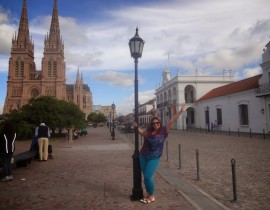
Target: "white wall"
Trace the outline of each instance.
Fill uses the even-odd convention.
[[[254,88],[252,90],[240,92],[235,94],[232,94],[227,96],[223,96],[207,100],[200,102],[195,105],[196,115],[195,123],[196,121],[196,127],[205,128],[205,109],[207,106],[209,107],[210,123],[213,122],[214,123],[217,118],[216,110],[218,105],[222,110],[222,123],[221,130],[229,131],[238,131],[238,128],[242,132],[250,132],[250,128],[253,133],[262,133],[264,128],[266,133],[268,129],[267,127],[266,116],[266,110],[263,97],[256,97]],[[248,104],[249,126],[241,126],[240,124],[239,109],[238,105],[244,103]],[[262,107],[265,110],[263,115],[261,112]]]

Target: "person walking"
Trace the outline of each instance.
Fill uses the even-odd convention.
[[[2,161],[4,177],[2,180],[3,181],[8,182],[6,181],[11,181],[13,180],[12,169],[12,165],[11,161],[15,150],[15,144],[16,134],[13,126],[11,122],[5,122],[4,125],[3,129],[0,136],[0,156]]]
[[[180,110],[176,113],[175,106],[172,113],[174,113],[172,119],[169,120],[166,127],[162,127],[162,123],[158,117],[153,117],[148,128],[146,129],[139,128],[137,122],[134,122],[134,127],[138,127],[138,134],[144,137],[144,142],[139,154],[140,167],[143,174],[144,179],[144,183],[147,194],[144,198],[139,201],[146,204],[156,201],[155,200],[154,192],[155,188],[153,178],[153,176],[158,166],[162,155],[164,143],[169,133],[175,122],[181,114],[185,111],[185,107],[183,105]]]
[[[49,127],[44,124],[46,123],[41,123],[39,127],[35,130],[35,134],[38,138],[39,151],[39,155],[40,161],[47,161],[48,159],[48,147],[49,143],[50,133]]]

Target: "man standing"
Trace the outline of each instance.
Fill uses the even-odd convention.
[[[36,128],[35,134],[38,138],[39,151],[39,155],[40,161],[47,161],[48,157],[48,149],[50,133],[48,126],[45,125],[45,123],[41,123],[37,130]]]

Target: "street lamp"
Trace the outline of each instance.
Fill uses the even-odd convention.
[[[114,103],[111,105],[113,114],[112,121],[112,130],[111,137],[112,135],[112,140],[115,140],[115,136],[114,123],[114,111],[116,107]]]
[[[111,132],[111,110],[109,113],[109,124],[110,134]]]
[[[135,78],[134,82],[135,92],[135,122],[138,123],[138,69],[137,71],[138,65],[138,58],[141,58],[144,45],[144,40],[139,37],[138,32],[138,28],[136,28],[136,33],[134,37],[129,40],[129,45],[131,57],[134,58],[135,66]],[[135,148],[133,156],[132,155],[133,161],[133,184],[132,195],[130,196],[131,200],[138,200],[142,198],[143,198],[143,194],[141,172],[139,161],[139,152],[138,131],[138,127],[136,127],[135,130]]]

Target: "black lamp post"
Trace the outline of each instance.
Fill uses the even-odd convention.
[[[136,33],[134,37],[129,40],[129,45],[131,56],[134,60],[135,64],[135,78],[134,82],[135,92],[135,122],[139,123],[138,122],[138,68],[138,58],[141,58],[144,45],[144,40],[139,37],[138,32],[138,28],[136,28]],[[135,148],[133,156],[132,155],[133,161],[133,187],[132,191],[131,200],[138,200],[142,198],[143,198],[143,194],[141,173],[139,161],[139,152],[138,131],[138,127],[136,127],[135,132]]]
[[[115,136],[114,123],[114,113],[115,107],[116,107],[114,103],[111,105],[113,114],[112,121],[112,133],[111,131],[112,140],[115,140]]]
[[[111,110],[109,113],[109,124],[110,134],[111,132]]]

